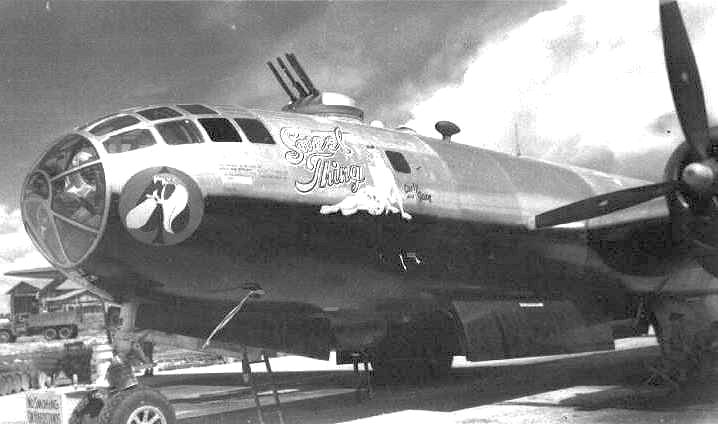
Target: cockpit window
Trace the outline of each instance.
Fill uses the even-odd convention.
[[[77,134],[72,134],[65,137],[43,157],[39,166],[40,169],[45,172],[51,177],[94,161],[98,160],[98,154],[87,139]]]
[[[152,120],[157,120],[169,118],[178,117],[182,115],[180,113],[168,107],[159,107],[155,108],[147,109],[137,112],[137,113],[147,119]]]
[[[109,118],[116,115],[116,113],[112,113],[112,114],[105,115],[90,122],[79,128],[85,130],[86,129],[94,127],[94,126],[100,122],[104,121]]]
[[[38,248],[56,265],[65,266],[78,263],[89,253],[98,240],[103,219],[106,213],[106,183],[102,166],[97,152],[87,139],[78,134],[71,134],[60,139],[40,160],[25,182],[21,204],[23,216],[28,232]]]
[[[411,173],[411,167],[402,153],[387,150],[385,153],[391,164],[394,169],[398,172],[407,174]]]
[[[237,118],[235,120],[242,130],[252,143],[265,144],[276,144],[266,127],[259,121],[255,119]]]
[[[49,199],[49,188],[47,180],[41,173],[35,171],[28,179],[25,187],[24,194],[25,198],[31,199],[33,198],[43,200]]]
[[[205,106],[197,104],[186,104],[182,105],[176,105],[180,108],[192,114],[218,114],[215,111]]]
[[[114,131],[136,124],[140,122],[138,118],[128,115],[124,115],[109,120],[101,123],[89,130],[91,134],[100,137]]]
[[[155,140],[150,131],[146,129],[136,129],[109,137],[103,144],[108,153],[112,154],[125,152],[139,149],[156,144]]]
[[[193,122],[185,118],[184,120],[172,121],[155,125],[157,129],[166,143],[170,145],[190,144],[197,143],[202,143],[202,136],[198,129]]]
[[[52,210],[58,214],[72,221],[95,229],[99,228],[104,210],[104,199],[105,185],[102,167],[99,163],[75,171],[52,181]]]
[[[223,118],[200,118],[199,121],[207,133],[210,139],[215,142],[241,142],[240,136],[236,130],[228,120]]]

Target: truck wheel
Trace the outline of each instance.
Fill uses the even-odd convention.
[[[72,337],[74,332],[72,328],[67,326],[62,326],[64,327],[60,327],[58,333],[60,338],[63,339],[68,339]]]
[[[54,328],[46,328],[43,332],[43,334],[46,340],[53,340],[57,338],[58,337],[58,333],[56,329]]]
[[[137,385],[121,391],[111,396],[105,403],[100,413],[99,417],[98,424],[123,424],[127,423],[138,424],[176,424],[176,419],[174,409],[166,398],[157,390],[141,385]]]
[[[17,372],[12,372],[11,375],[10,381],[11,381],[10,385],[10,389],[11,393],[17,393],[22,391],[22,383],[20,374]]]
[[[0,343],[7,343],[12,342],[13,337],[9,330],[0,330]]]
[[[21,389],[22,391],[26,391],[30,390],[31,386],[30,381],[30,377],[28,373],[26,372],[22,372],[21,375]]]
[[[93,390],[85,395],[76,406],[73,410],[70,418],[67,424],[85,424],[88,422],[96,423],[99,415],[104,405],[103,401],[101,400],[101,396],[97,396],[98,390]]]

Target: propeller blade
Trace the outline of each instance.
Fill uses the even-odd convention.
[[[665,60],[675,107],[685,136],[687,141],[701,158],[705,159],[709,156],[710,142],[708,131],[708,124],[703,91],[697,66],[688,35],[686,31],[679,7],[676,1],[664,1],[660,5],[660,16],[664,47]]]
[[[535,217],[535,227],[540,228],[552,226],[579,221],[607,214],[619,210],[631,207],[665,195],[672,192],[678,188],[679,182],[675,181],[661,183],[631,188],[589,198],[545,212]]]

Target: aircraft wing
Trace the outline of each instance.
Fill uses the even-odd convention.
[[[44,268],[38,268],[22,270],[11,271],[4,273],[5,276],[26,278],[45,279],[53,279],[61,277],[63,275],[58,269],[50,267]]]

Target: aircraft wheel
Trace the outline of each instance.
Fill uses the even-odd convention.
[[[54,328],[46,328],[43,332],[43,336],[44,336],[46,340],[53,340],[57,338],[58,337],[58,333],[56,329]]]
[[[174,409],[166,398],[157,390],[141,385],[137,385],[132,387],[118,392],[114,394],[105,402],[99,415],[98,424],[123,424],[127,423],[140,424],[176,424],[176,419]]]
[[[0,330],[0,343],[7,343],[12,342],[12,334],[7,330]]]
[[[62,326],[64,327],[60,327],[58,333],[60,338],[63,339],[68,339],[72,337],[74,332],[72,328],[67,326]]]

